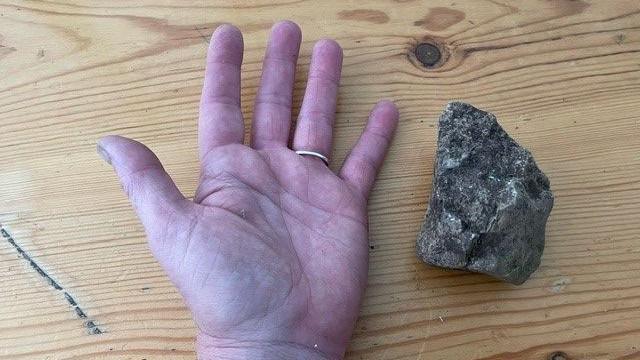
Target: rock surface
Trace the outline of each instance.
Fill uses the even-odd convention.
[[[494,115],[460,102],[452,102],[447,105],[439,120],[438,144],[431,198],[426,218],[417,240],[417,253],[422,260],[436,266],[484,273],[514,284],[521,284],[538,268],[544,247],[545,225],[553,204],[553,197],[548,179],[537,166],[530,152],[515,142],[499,125]]]

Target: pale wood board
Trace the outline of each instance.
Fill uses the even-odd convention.
[[[218,23],[233,22],[244,31],[246,48],[243,82],[243,111],[250,120],[268,28],[275,21],[287,17],[302,25],[304,37],[294,103],[300,103],[311,46],[320,37],[335,37],[344,48],[345,55],[332,167],[336,169],[361,130],[369,109],[380,97],[396,100],[401,112],[401,125],[370,202],[371,252],[369,286],[347,357],[352,359],[546,359],[553,351],[564,351],[572,359],[640,359],[640,19],[639,1],[440,1],[138,1],[59,1],[0,1],[0,223],[15,243],[0,237],[0,359],[193,359],[193,322],[179,295],[148,252],[142,231],[110,168],[97,157],[94,144],[103,134],[122,134],[142,141],[155,150],[183,191],[192,195],[197,178],[196,121],[207,39]],[[495,113],[510,134],[533,152],[540,167],[549,175],[557,201],[547,226],[547,245],[541,266],[532,279],[517,288],[483,276],[428,267],[415,258],[414,242],[428,202],[439,112],[450,99],[462,99]],[[444,65],[431,71],[419,66],[412,54],[414,46],[427,37],[442,43],[449,55]],[[17,245],[65,290],[57,290],[17,252]],[[81,319],[63,292],[71,295],[88,318]],[[102,334],[89,334],[98,327]]]

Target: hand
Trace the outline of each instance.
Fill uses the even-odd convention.
[[[339,174],[334,174],[319,158],[298,155],[288,147],[294,78],[301,37],[300,29],[293,22],[280,22],[273,27],[263,64],[263,71],[254,109],[251,146],[243,146],[244,128],[240,104],[240,70],[243,53],[242,33],[231,25],[220,26],[212,36],[208,53],[200,110],[198,136],[201,174],[194,200],[190,202],[182,195],[155,155],[142,144],[122,137],[108,136],[100,140],[97,150],[114,168],[145,229],[151,250],[185,299],[198,327],[197,351],[200,359],[225,358],[338,358],[343,356],[354,326],[366,281],[368,264],[367,199],[398,121],[398,112],[391,102],[381,101],[372,111],[364,132],[346,159]],[[306,89],[291,148],[330,154],[332,147],[332,131],[342,59],[342,49],[333,40],[321,40],[314,45]]]

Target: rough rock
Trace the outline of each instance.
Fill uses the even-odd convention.
[[[417,241],[417,252],[419,257],[428,264],[448,268],[465,270],[487,274],[513,284],[521,284],[538,268],[544,247],[545,230],[546,222],[554,202],[549,180],[536,164],[531,153],[513,140],[498,123],[495,116],[465,103],[453,102],[447,105],[439,120],[439,132],[432,190],[428,211]]]

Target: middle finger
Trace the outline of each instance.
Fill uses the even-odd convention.
[[[301,39],[301,31],[295,23],[288,21],[284,21],[273,25],[263,64],[263,70],[259,89],[256,97],[252,127],[252,146],[257,149],[280,145],[285,147],[288,142],[291,119],[292,95],[297,61]]]

